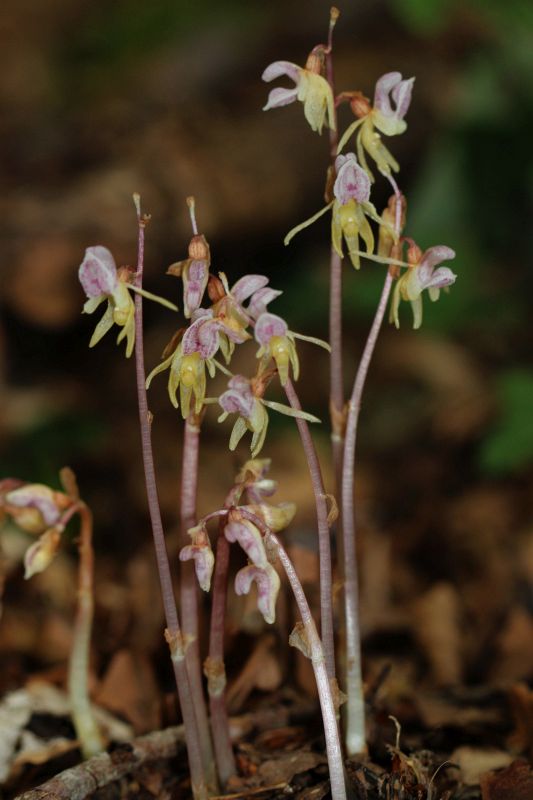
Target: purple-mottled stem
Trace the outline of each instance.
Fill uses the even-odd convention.
[[[220,522],[217,544],[213,588],[209,648],[209,656],[204,665],[204,670],[208,680],[209,704],[217,770],[223,787],[237,771],[230,737],[225,688],[226,684],[226,677],[224,659],[224,635],[230,549],[230,544],[223,534],[224,521]]]
[[[146,378],[144,365],[142,296],[136,293],[135,302],[135,353],[137,388],[142,450],[146,490],[160,584],[166,623],[166,637],[171,649],[171,658],[175,676],[181,710],[183,717],[192,788],[195,800],[206,800],[208,794],[196,720],[185,662],[183,640],[181,634],[173,589],[157,491],[151,437],[151,414],[148,407],[145,383]],[[140,200],[136,197],[136,203],[139,229],[138,240],[138,259],[135,285],[142,289],[144,259],[144,235],[146,222],[140,211]]]
[[[211,786],[216,782],[216,777],[212,746],[206,705],[203,691],[199,639],[199,621],[198,588],[193,561],[180,561],[180,610],[184,635],[190,643],[187,648],[185,658],[202,751],[202,758],[206,771],[207,784]],[[188,530],[196,525],[196,511],[198,479],[200,424],[196,415],[192,414],[185,420],[184,431],[180,499],[180,548],[190,544]]]
[[[296,422],[306,457],[315,500],[318,534],[320,581],[321,636],[329,679],[335,678],[334,631],[333,625],[331,549],[327,502],[323,479],[318,456],[311,435],[307,421],[296,416]],[[286,383],[284,388],[291,407],[296,410],[301,410],[300,401],[290,378]]]
[[[92,536],[93,524],[91,511],[83,502],[73,504],[72,511],[78,513],[80,518],[80,534],[78,546],[79,558],[79,571],[76,620],[74,628],[73,643],[69,661],[68,680],[69,697],[73,722],[81,747],[84,758],[89,758],[103,751],[103,742],[91,709],[88,686],[90,642],[94,607],[93,589],[94,556],[92,544]],[[68,520],[66,514],[61,522],[64,526]]]
[[[290,583],[304,627],[317,687],[323,720],[331,787],[331,793],[333,800],[346,800],[346,788],[341,747],[331,686],[326,667],[323,647],[310,611],[303,589],[288,555],[277,537],[272,532],[266,532],[266,543],[275,549]]]
[[[346,682],[345,691],[347,695],[345,744],[348,755],[355,755],[366,751],[365,715],[362,678],[359,612],[359,598],[356,541],[356,524],[354,498],[355,456],[356,441],[361,400],[370,364],[386,309],[393,281],[393,274],[388,270],[372,325],[361,357],[348,407],[345,436],[343,466],[342,491],[342,507],[344,550],[344,584],[346,639]],[[395,181],[391,179],[396,198],[395,221],[396,232],[399,236],[401,224],[401,196]]]

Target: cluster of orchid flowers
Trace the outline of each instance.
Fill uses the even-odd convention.
[[[25,574],[26,579],[45,570],[54,558],[58,551],[62,534],[76,504],[77,500],[65,492],[55,490],[43,484],[25,482],[17,479],[8,478],[0,481],[0,523],[9,519],[25,532],[39,538],[27,548],[24,558]]]
[[[370,199],[371,186],[375,179],[367,159],[372,159],[380,173],[393,182],[392,172],[399,172],[399,164],[382,141],[382,135],[391,136],[402,134],[407,128],[405,117],[410,105],[414,78],[403,79],[400,72],[388,72],[376,82],[373,105],[360,91],[344,92],[334,99],[330,84],[322,75],[325,49],[320,45],[312,51],[304,68],[286,61],[278,61],[269,65],[263,73],[263,80],[269,82],[283,75],[294,81],[296,89],[274,88],[270,93],[264,110],[281,107],[298,100],[303,102],[305,116],[313,130],[320,134],[325,123],[333,130],[336,124],[334,110],[341,102],[348,102],[356,119],[347,129],[338,143],[333,189],[326,189],[331,198],[327,205],[309,219],[292,229],[284,239],[287,245],[295,234],[310,225],[328,211],[332,211],[331,233],[333,248],[343,258],[343,238],[353,266],[359,270],[361,255],[396,266],[397,285],[392,298],[390,320],[399,328],[399,306],[402,299],[411,302],[415,329],[421,326],[422,318],[422,291],[427,290],[432,302],[438,299],[440,290],[454,284],[456,276],[449,268],[437,266],[456,257],[454,251],[444,246],[436,246],[423,253],[411,240],[399,240],[391,220],[379,215]],[[398,258],[391,262],[386,255],[374,256],[374,235],[368,219],[380,225],[380,233],[387,231],[399,248]],[[355,134],[355,152],[341,153]],[[411,242],[406,261],[399,259],[406,241]],[[359,247],[360,236],[366,247],[364,254]]]
[[[182,548],[179,556],[181,561],[193,560],[197,579],[202,590],[209,593],[215,561],[207,530],[208,521],[219,519],[221,533],[229,543],[237,543],[246,555],[248,563],[236,573],[234,587],[237,595],[247,595],[255,582],[257,590],[257,607],[266,622],[272,624],[275,620],[275,606],[280,587],[280,578],[273,564],[275,557],[270,554],[264,540],[264,531],[278,532],[288,527],[296,512],[295,503],[287,502],[274,505],[265,501],[277,491],[277,482],[266,477],[270,466],[270,459],[252,459],[246,463],[237,477],[231,505],[207,515],[188,531],[192,543]],[[241,495],[245,496],[246,503],[240,504]]]
[[[184,420],[191,414],[200,415],[205,406],[216,403],[223,409],[218,421],[223,421],[232,413],[238,415],[230,437],[230,449],[234,450],[246,431],[252,432],[251,450],[253,458],[258,455],[264,443],[269,419],[267,409],[312,422],[319,422],[315,416],[278,402],[265,399],[264,394],[276,372],[283,387],[292,376],[297,381],[299,374],[299,362],[295,340],[301,339],[329,349],[328,344],[319,339],[291,331],[283,318],[268,311],[267,306],[282,293],[268,285],[269,280],[266,276],[254,274],[242,276],[230,289],[225,273],[210,273],[210,250],[204,236],[195,234],[189,245],[189,258],[171,265],[167,273],[182,278],[184,316],[189,322],[188,326],[178,330],[165,349],[162,362],[147,375],[147,389],[155,375],[168,370],[168,395],[173,406],[180,409]],[[177,311],[176,305],[134,286],[134,276],[128,268],[117,269],[113,256],[106,247],[88,247],[79,270],[80,281],[88,297],[83,310],[89,314],[105,299],[108,303],[106,313],[94,332],[90,342],[91,347],[98,342],[114,323],[122,327],[118,343],[126,336],[128,344],[126,354],[130,355],[134,345],[133,302],[128,290],[136,291]],[[256,355],[259,360],[256,374],[250,378],[232,374],[228,367],[236,346],[253,338],[259,346]],[[227,389],[218,398],[206,397],[207,375],[213,378],[217,369],[229,378]],[[211,302],[210,308],[200,306],[206,293]],[[220,352],[224,363],[217,358]]]

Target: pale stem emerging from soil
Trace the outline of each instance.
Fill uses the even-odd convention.
[[[136,293],[135,302],[135,351],[137,390],[143,461],[146,489],[153,537],[166,623],[166,637],[170,646],[171,656],[186,735],[186,741],[193,793],[196,800],[205,800],[208,796],[205,776],[208,771],[204,769],[197,725],[185,661],[184,644],[180,629],[173,588],[157,492],[151,437],[151,414],[148,407],[145,383],[146,378],[144,365],[142,296]],[[138,260],[135,286],[142,287],[144,261],[144,235],[146,220],[141,214],[139,196],[135,194],[134,199],[137,211],[139,231],[138,238]]]
[[[180,561],[180,609],[184,638],[189,642],[185,657],[193,703],[199,732],[203,762],[206,767],[206,777],[208,785],[216,785],[216,773],[206,705],[203,691],[199,642],[199,613],[198,590],[193,561]],[[188,530],[196,525],[196,512],[199,462],[200,420],[194,413],[185,420],[183,445],[180,502],[180,549],[190,544]]]
[[[335,678],[334,631],[333,623],[331,549],[327,502],[323,479],[318,456],[311,435],[307,421],[296,416],[296,422],[306,457],[315,500],[318,534],[320,578],[321,638],[325,656],[327,672],[330,679]],[[284,388],[291,407],[296,410],[301,410],[300,402],[291,380],[288,380]]]
[[[72,648],[70,656],[68,676],[68,686],[72,717],[77,736],[80,742],[83,757],[88,759],[104,750],[102,739],[92,713],[89,697],[88,683],[90,643],[94,608],[93,591],[94,556],[92,544],[93,521],[91,512],[86,504],[79,502],[72,507],[72,513],[78,512],[80,520],[80,534],[78,546],[79,558],[79,576],[77,600],[77,609]],[[67,522],[65,517],[63,524]]]
[[[221,519],[217,544],[213,589],[208,660],[204,663],[204,669],[208,682],[209,704],[216,760],[219,777],[223,787],[237,771],[229,732],[229,723],[226,702],[226,677],[224,659],[224,635],[230,549],[230,545],[223,533],[224,523]]]
[[[313,669],[315,676],[322,713],[331,786],[332,800],[346,800],[346,788],[344,774],[342,754],[336,717],[336,712],[329,678],[327,672],[323,648],[302,587],[289,557],[278,538],[267,529],[265,537],[267,546],[272,546],[279,558],[291,586],[305,630],[306,643],[309,648]]]
[[[344,548],[344,584],[346,635],[346,682],[345,691],[347,695],[345,744],[348,756],[366,752],[365,715],[361,662],[361,650],[359,616],[359,599],[356,542],[356,526],[354,500],[354,478],[355,452],[358,422],[362,396],[368,371],[385,313],[394,277],[388,269],[374,319],[361,357],[348,407],[344,449],[342,491],[342,509]],[[395,228],[398,236],[401,228],[401,195],[393,178],[389,178],[396,197],[395,220]]]

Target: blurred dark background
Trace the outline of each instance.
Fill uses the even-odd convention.
[[[310,49],[326,38],[329,2],[233,0],[67,0],[4,0],[1,13],[0,127],[1,171],[0,303],[1,474],[56,484],[59,467],[69,463],[95,513],[97,560],[106,576],[115,572],[105,561],[143,551],[149,536],[136,419],[134,369],[110,333],[93,351],[86,347],[98,315],[82,318],[77,269],[87,245],[104,244],[121,264],[136,262],[136,224],[131,195],[137,190],[152,220],[147,233],[146,287],[180,302],[178,281],[164,275],[169,263],[185,257],[190,234],[185,196],[196,195],[198,224],[210,241],[214,269],[226,271],[231,283],[246,272],[267,273],[284,294],[272,309],[286,316],[294,330],[327,338],[328,223],[325,218],[284,247],[285,232],[321,207],[329,146],[306,125],[300,104],[263,113],[269,88],[260,81],[264,66],[281,58],[303,64]],[[396,569],[382,580],[386,597],[417,599],[441,583],[458,594],[470,626],[489,620],[467,663],[466,674],[481,675],[486,640],[518,607],[531,630],[533,555],[533,383],[531,314],[533,177],[530,130],[533,123],[533,7],[528,0],[338,0],[341,16],[335,32],[336,90],[361,89],[371,98],[377,77],[392,69],[417,78],[405,135],[386,141],[402,165],[398,181],[408,200],[407,232],[424,248],[442,243],[455,248],[457,284],[434,305],[425,300],[423,329],[413,333],[409,307],[404,307],[400,332],[387,325],[380,338],[361,415],[359,499],[362,547],[378,536]],[[167,402],[165,377],[158,377],[150,392],[163,512],[171,534],[176,524],[181,418]],[[345,327],[346,389],[348,393],[384,276],[380,266],[366,262],[358,274],[345,262]],[[273,476],[283,479],[279,496],[299,502],[298,528],[311,526],[313,509],[294,425],[271,414],[271,437],[262,454],[274,457]],[[231,472],[247,456],[244,444],[234,457],[226,450],[229,433],[209,411],[205,424],[200,510],[211,511],[228,489]],[[328,464],[327,359],[303,343],[300,389],[303,405],[325,421],[315,438]],[[171,313],[146,303],[146,363],[150,370],[176,327]],[[387,185],[379,179],[372,195],[378,210],[388,201]],[[381,602],[370,577],[367,604]],[[341,129],[351,122],[348,109],[341,108]]]

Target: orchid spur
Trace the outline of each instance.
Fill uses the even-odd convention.
[[[323,61],[318,52],[319,48],[315,48],[308,58],[304,69],[293,63],[285,61],[277,61],[270,64],[264,71],[262,77],[263,81],[269,82],[283,75],[289,77],[295,84],[295,88],[289,89],[278,87],[271,90],[264,110],[285,106],[297,100],[304,104],[304,114],[312,129],[320,134],[325,122],[331,130],[335,130],[335,111],[333,94],[329,83],[321,74]]]
[[[406,130],[407,125],[404,119],[410,104],[414,78],[403,80],[400,72],[391,72],[383,75],[376,83],[373,107],[360,92],[351,93],[351,106],[358,119],[350,125],[343,135],[339,143],[337,152],[340,153],[352,135],[357,132],[356,139],[356,147],[359,160],[373,182],[374,178],[366,159],[365,152],[374,160],[380,172],[387,177],[392,171],[399,172],[399,164],[382,142],[380,132],[388,136],[399,135]],[[391,98],[395,105],[391,105]]]
[[[307,412],[299,411],[280,403],[266,400],[262,397],[265,387],[264,381],[259,378],[249,380],[243,376],[237,375],[231,378],[228,384],[228,388],[217,400],[223,411],[217,420],[222,423],[232,413],[238,414],[231,433],[229,447],[230,451],[234,451],[247,430],[252,431],[251,452],[254,459],[262,449],[265,440],[269,419],[266,408],[270,408],[288,416],[301,418],[311,422],[320,422],[320,420]]]
[[[131,282],[134,277],[133,271],[125,267],[118,270],[112,254],[105,246],[94,246],[86,249],[83,261],[79,268],[79,279],[88,299],[83,306],[83,313],[92,314],[102,302],[107,300],[108,304],[105,314],[97,325],[90,340],[89,347],[96,345],[111,328],[115,324],[122,328],[117,339],[117,345],[126,338],[126,357],[130,357],[133,351],[135,339],[134,303],[129,290],[136,292],[174,311],[178,310],[174,304],[136,286]]]
[[[435,267],[442,262],[455,258],[455,252],[450,248],[442,245],[431,247],[423,253],[417,245],[412,242],[407,254],[408,269],[398,280],[395,287],[391,303],[390,320],[399,329],[399,307],[401,299],[410,301],[413,313],[413,328],[418,329],[422,322],[422,293],[426,288],[431,299],[434,303],[439,297],[440,289],[447,287],[455,282],[456,276],[449,267]]]

